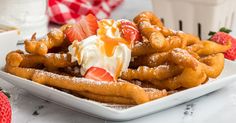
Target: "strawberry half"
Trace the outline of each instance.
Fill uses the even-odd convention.
[[[101,68],[96,67],[92,67],[88,69],[85,75],[85,78],[92,79],[98,81],[106,81],[110,82],[115,80],[113,78],[110,74],[110,73],[105,70]]]
[[[9,100],[8,102],[8,98],[1,90],[0,92],[0,123],[11,123],[11,106]]]
[[[132,42],[135,41],[140,40],[141,37],[139,32],[136,26],[133,22],[126,20],[122,20],[120,21],[121,23],[120,29],[121,31],[121,36],[128,41]]]
[[[64,32],[67,38],[70,42],[74,42],[72,41],[76,40],[80,41],[92,35],[95,35],[97,31],[98,27],[97,19],[94,15],[90,14],[86,15],[88,16],[82,16],[79,20],[77,24],[73,24],[72,26],[67,28]]]

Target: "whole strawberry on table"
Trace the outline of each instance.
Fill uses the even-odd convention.
[[[12,116],[11,106],[9,100],[8,101],[9,94],[5,92],[0,88],[0,123],[11,123],[11,114]]]
[[[217,32],[209,32],[209,36],[211,36],[210,39],[212,41],[214,41],[220,44],[227,44],[228,40],[229,42],[230,40],[232,45],[231,48],[224,53],[225,58],[231,60],[233,60],[233,62],[236,58],[236,39],[229,34],[231,31],[231,30],[224,27],[223,27]]]

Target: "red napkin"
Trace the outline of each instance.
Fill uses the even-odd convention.
[[[75,23],[81,16],[82,15],[86,15],[90,13],[94,15],[99,19],[106,18],[110,16],[112,10],[114,9],[124,1],[122,0],[49,0],[48,3],[48,13],[50,21],[58,24]]]

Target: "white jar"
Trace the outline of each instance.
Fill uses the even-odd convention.
[[[48,18],[46,14],[47,6],[47,0],[1,0],[0,7],[0,24],[11,26],[18,28],[20,31],[20,39],[23,40],[27,38],[30,38],[32,34],[36,32],[37,33],[37,37],[41,37],[47,33],[48,29]]]

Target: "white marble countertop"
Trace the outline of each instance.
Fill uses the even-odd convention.
[[[236,83],[232,83],[232,84],[215,92],[209,94],[185,103],[163,111],[131,121],[126,121],[123,123],[144,123],[142,122],[151,123],[161,122],[170,123],[189,123],[187,122],[195,123],[199,123],[212,122],[217,123],[232,122],[236,122]],[[10,100],[12,106],[13,116],[12,123],[101,123],[112,123],[112,121],[108,121],[89,116],[63,107],[59,105],[46,101],[34,96],[22,89],[15,87],[0,79],[0,86],[6,89],[10,92],[11,96]],[[151,3],[149,0],[143,1],[131,0],[127,0],[124,4],[113,13],[112,18],[127,18],[131,19],[139,12],[145,10],[151,10]],[[18,46],[18,48],[22,48],[22,46]]]

